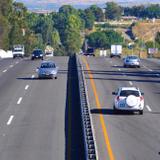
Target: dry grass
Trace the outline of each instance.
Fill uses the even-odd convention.
[[[159,30],[160,33],[160,20],[156,20],[154,23],[149,21],[138,22],[132,29],[133,32],[135,36],[139,38],[140,39],[144,40],[145,42],[149,41],[153,41],[155,38],[156,34]]]

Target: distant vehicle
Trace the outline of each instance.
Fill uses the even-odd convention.
[[[54,56],[53,52],[46,52],[45,55],[47,57],[53,57]]]
[[[41,78],[53,78],[57,79],[58,67],[56,65],[53,61],[43,61],[40,66],[40,67],[37,68],[38,77]]]
[[[24,45],[19,45],[21,44],[17,45],[14,45],[13,48],[12,52],[13,54],[13,58],[19,57],[23,58],[25,53],[24,49]]]
[[[111,45],[111,52],[110,57],[112,58],[113,57],[117,57],[121,58],[122,50],[122,45]]]
[[[113,106],[115,111],[137,111],[140,113],[138,114],[143,114],[144,104],[144,96],[143,98],[144,93],[141,92],[138,88],[134,87],[123,87],[119,88],[117,92],[114,92],[111,94],[116,95],[114,102],[114,106]]]
[[[137,57],[139,56],[131,55],[129,57],[128,55],[125,59],[124,57],[124,67],[136,67],[140,68],[140,59]]]
[[[95,56],[94,52],[94,48],[88,48],[86,52],[83,53],[83,55],[88,56]]]
[[[43,52],[41,49],[37,49],[33,50],[31,58],[31,60],[38,59],[42,59],[43,60],[44,53]]]
[[[47,45],[45,49],[45,56],[48,57],[53,57],[54,55],[54,49],[49,45]]]

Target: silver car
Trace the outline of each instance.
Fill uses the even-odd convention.
[[[52,61],[43,61],[40,66],[40,67],[37,68],[38,78],[53,78],[57,79],[58,68],[54,62]]]
[[[132,55],[128,56],[124,59],[124,67],[136,67],[140,68],[140,58],[139,60],[138,56]]]

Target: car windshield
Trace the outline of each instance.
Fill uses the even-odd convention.
[[[34,50],[32,54],[37,55],[43,54],[44,53],[40,50],[35,50],[35,52]]]
[[[53,63],[43,63],[42,65],[41,63],[41,68],[56,68],[55,64]]]
[[[134,56],[129,56],[131,57],[127,57],[127,59],[133,59],[136,60],[134,59],[138,60],[138,57]]]
[[[124,97],[128,97],[129,95],[133,95],[137,97],[139,97],[139,92],[138,91],[130,90],[123,90],[120,92],[120,96]]]

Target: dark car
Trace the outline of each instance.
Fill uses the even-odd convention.
[[[94,51],[94,49],[92,48],[88,48],[86,52],[83,53],[83,55],[88,56],[95,56]]]
[[[43,52],[41,49],[37,49],[33,51],[32,54],[31,60],[32,58],[32,60],[37,59],[42,59],[43,60],[44,53]]]

